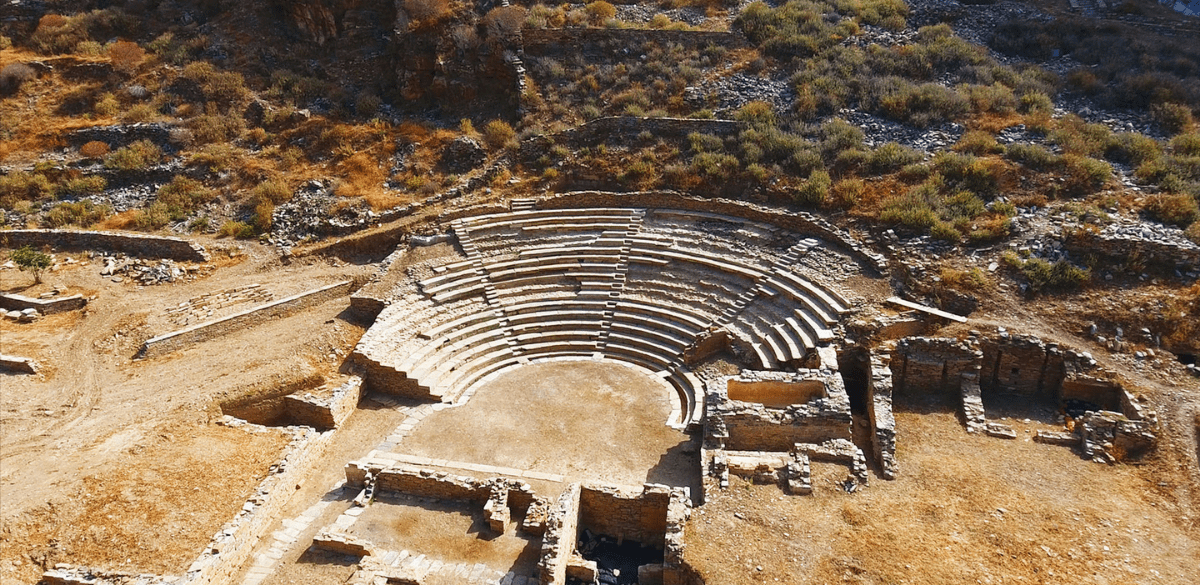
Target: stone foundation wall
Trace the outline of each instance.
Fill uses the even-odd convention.
[[[319,398],[308,395],[292,394],[283,397],[283,407],[288,419],[292,424],[308,426],[323,430],[336,428],[354,411],[361,395],[362,379],[358,377],[353,378],[333,391],[333,395],[326,398]]]
[[[581,487],[579,510],[579,530],[587,529],[596,534],[635,541],[647,546],[660,547],[666,530],[667,512],[670,501],[670,490],[667,486],[646,484],[640,493],[623,491],[613,486],[585,485]]]
[[[818,443],[837,438],[850,439],[852,418],[849,399],[840,373],[814,370],[801,370],[795,373],[755,372],[749,375],[774,379],[779,382],[818,381],[824,385],[823,396],[804,403],[783,408],[771,408],[762,404],[729,400],[720,387],[728,385],[729,377],[721,384],[709,385],[708,412],[706,419],[706,439],[712,444],[710,448],[737,450],[788,452],[795,443]],[[747,381],[745,373],[735,379]]]
[[[881,470],[881,475],[886,479],[894,479],[898,471],[895,455],[896,443],[892,398],[893,387],[892,372],[888,364],[891,358],[888,354],[872,353],[870,360],[870,368],[871,376],[870,385],[872,401],[871,407],[872,443],[875,458]]]
[[[552,507],[546,521],[546,528],[543,538],[538,568],[540,585],[565,585],[567,577],[567,565],[575,549],[578,538],[578,526],[580,515],[581,485],[571,483],[562,493]]]
[[[980,344],[983,354],[979,381],[982,391],[1052,399],[1059,395],[1064,374],[1064,357],[1056,344],[1047,345],[1033,337],[1001,335],[997,338],[985,339]]]
[[[891,370],[893,376],[894,392],[898,395],[939,395],[949,399],[957,399],[960,391],[960,380],[963,373],[972,374],[978,372],[983,354],[970,343],[947,338],[910,337],[899,341],[893,354]]]
[[[123,253],[129,256],[145,258],[166,258],[179,261],[206,262],[210,258],[202,246],[181,238],[130,233],[47,229],[0,230],[0,247],[18,248],[27,245],[37,248],[47,246],[61,250],[99,250]]]
[[[470,477],[454,475],[411,466],[398,466],[378,472],[376,482],[376,492],[393,492],[445,500],[463,500],[477,502],[481,505],[489,499],[491,492],[491,482]]]
[[[353,281],[343,281],[317,289],[305,292],[216,320],[200,324],[156,337],[146,341],[142,353],[142,357],[150,358],[160,356],[191,344],[204,341],[259,324],[266,321],[283,317],[334,298],[347,295],[354,287]]]
[[[73,295],[65,297],[58,297],[47,299],[36,299],[16,294],[0,294],[0,309],[11,311],[20,311],[31,308],[36,309],[41,315],[47,315],[81,309],[87,305],[87,300],[81,295]]]

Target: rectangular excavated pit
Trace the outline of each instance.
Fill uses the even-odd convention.
[[[735,379],[730,379],[727,384],[728,397],[732,400],[757,403],[773,408],[785,408],[792,405],[804,404],[816,398],[824,397],[826,393],[825,384],[820,380],[778,381],[774,380],[750,381],[743,381]]]

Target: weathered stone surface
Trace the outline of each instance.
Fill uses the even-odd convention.
[[[487,156],[482,146],[476,139],[466,136],[462,136],[451,141],[444,149],[441,160],[442,164],[451,172],[462,173],[469,171],[478,167],[486,161]]]

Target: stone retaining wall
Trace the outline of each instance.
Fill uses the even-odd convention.
[[[334,298],[347,295],[354,287],[353,281],[344,281],[295,295],[219,319],[200,324],[156,337],[146,341],[142,351],[142,357],[150,358],[160,356],[191,344],[211,339],[261,323],[268,320],[283,317]]]
[[[686,48],[700,48],[715,45],[733,49],[747,46],[747,40],[742,35],[730,32],[708,31],[689,31],[650,29],[622,29],[571,28],[567,29],[526,29],[523,33],[523,48],[526,55],[534,57],[567,53],[580,55],[591,60],[602,58],[608,53],[619,53],[627,59],[636,59],[645,45],[680,45]]]
[[[1200,271],[1200,246],[1187,241],[1176,242],[1147,239],[1142,237],[1119,233],[1098,233],[1086,230],[1078,230],[1065,236],[1063,242],[1065,248],[1074,254],[1084,257],[1091,255],[1097,256],[1104,266],[1120,266],[1129,263],[1163,271],[1169,274],[1178,271],[1184,273]]]
[[[97,250],[115,252],[142,258],[165,258],[179,261],[206,262],[210,258],[202,246],[181,238],[121,232],[113,232],[47,229],[0,230],[0,247],[18,248],[28,245],[38,249],[44,246],[62,250]]]
[[[735,135],[747,126],[744,123],[732,120],[619,116],[598,118],[550,137],[545,137],[542,141],[532,140],[522,144],[523,151],[542,152],[551,139],[557,144],[572,144],[577,146],[592,145],[599,143],[612,144],[626,143],[637,140],[641,132],[650,132],[657,139],[669,139],[684,140],[692,133],[710,134],[723,137]],[[524,154],[522,158],[531,158]]]
[[[0,294],[0,309],[12,311],[19,311],[31,308],[37,310],[40,314],[45,315],[71,311],[84,308],[88,300],[81,295],[75,295],[45,299],[36,299],[16,294]]]

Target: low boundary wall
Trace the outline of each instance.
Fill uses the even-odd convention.
[[[182,238],[120,232],[44,229],[0,230],[0,246],[16,248],[28,245],[34,247],[48,246],[59,249],[74,250],[101,250],[123,253],[130,256],[145,258],[166,258],[179,261],[206,262],[210,257],[202,246]]]
[[[12,311],[19,311],[30,308],[36,309],[40,314],[45,315],[71,311],[84,308],[88,301],[81,295],[75,295],[45,299],[37,299],[15,294],[0,294],[0,309]]]
[[[255,325],[267,320],[288,315],[300,310],[350,293],[354,286],[354,281],[347,280],[291,296],[219,319],[155,337],[146,341],[142,351],[142,357],[150,358],[159,356],[191,344],[207,340]]]
[[[35,362],[30,358],[0,354],[0,371],[24,374],[38,374]]]

